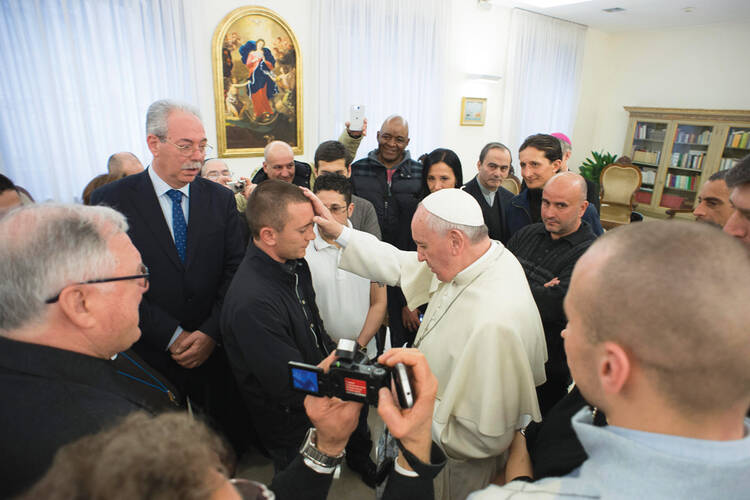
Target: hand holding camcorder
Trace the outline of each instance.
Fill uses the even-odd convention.
[[[414,404],[414,397],[406,367],[402,362],[390,367],[372,362],[359,352],[353,340],[341,339],[336,350],[337,359],[331,364],[327,374],[321,367],[297,362],[289,361],[290,387],[297,391],[316,396],[338,397],[343,400],[354,401],[374,406],[378,405],[378,393],[380,388],[390,388],[393,380],[400,407],[411,408]]]

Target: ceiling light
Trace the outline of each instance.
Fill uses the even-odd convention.
[[[612,8],[601,9],[605,12],[610,13],[612,13],[621,12],[626,10],[626,9],[619,7],[614,7]]]

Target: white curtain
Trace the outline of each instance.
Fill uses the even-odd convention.
[[[145,165],[152,159],[145,143],[145,112],[151,102],[160,98],[170,98],[192,102],[196,101],[195,78],[189,55],[193,53],[185,29],[186,21],[182,0],[0,0],[3,15],[0,19],[0,65],[4,74],[0,80],[0,153],[6,174],[17,184],[29,190],[38,201],[52,199],[68,203],[80,197],[82,190],[91,178],[106,171],[106,161],[111,153],[131,150]]]
[[[578,107],[581,74],[586,31],[585,26],[514,8],[511,15],[511,23],[506,74],[507,84],[504,99],[503,128],[507,137],[514,141],[512,148],[516,150],[527,136],[537,133],[563,132],[571,137]]]
[[[319,0],[315,26],[318,34],[317,47],[319,63],[318,118],[319,142],[338,138],[349,116],[350,105],[356,104],[365,105],[368,122],[368,134],[360,146],[357,157],[363,157],[371,150],[377,148],[376,133],[387,116],[398,113],[408,120],[411,141],[408,148],[414,159],[439,146],[442,90],[441,77],[445,52],[442,48],[447,31],[446,2],[431,0]]]

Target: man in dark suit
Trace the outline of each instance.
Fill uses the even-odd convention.
[[[222,399],[232,386],[224,353],[214,348],[220,342],[219,315],[224,295],[244,252],[234,197],[229,189],[205,179],[197,177],[208,145],[204,129],[197,112],[190,106],[166,100],[153,102],[147,113],[147,143],[153,155],[152,164],[143,172],[102,187],[92,194],[92,203],[113,206],[127,217],[129,225],[128,233],[151,272],[151,285],[140,305],[140,326],[143,336],[133,347],[147,362],[166,375],[224,427],[222,414],[232,414]]]
[[[0,498],[8,498],[19,493],[44,473],[58,448],[82,436],[94,433],[134,411],[153,413],[182,408],[180,393],[160,374],[128,349],[141,335],[138,326],[138,305],[149,284],[149,272],[126,233],[127,223],[122,215],[106,207],[45,204],[19,208],[0,222],[0,383],[0,477]]]
[[[510,172],[512,159],[510,150],[500,142],[491,142],[484,146],[480,153],[478,164],[478,174],[470,181],[465,184],[463,189],[477,200],[481,208],[490,238],[506,244],[509,238],[507,225],[504,216],[505,207],[515,195],[500,185]]]

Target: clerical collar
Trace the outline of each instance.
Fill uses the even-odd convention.
[[[489,206],[493,207],[495,195],[497,191],[498,190],[492,191],[490,191],[484,187],[482,183],[477,178],[477,183],[479,186],[480,190],[482,193]]]

